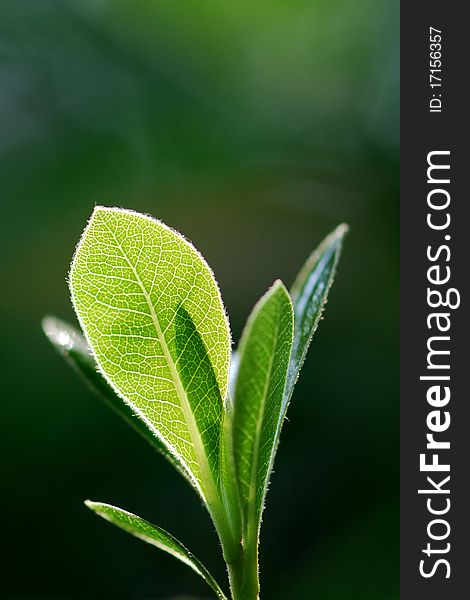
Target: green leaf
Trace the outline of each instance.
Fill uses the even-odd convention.
[[[117,526],[138,538],[170,554],[187,565],[202,577],[215,593],[220,600],[227,600],[226,597],[218,584],[203,564],[182,544],[170,534],[163,529],[131,513],[108,504],[93,502],[88,500],[84,503],[97,514]]]
[[[282,410],[283,396],[293,337],[293,315],[290,297],[282,282],[277,281],[256,305],[248,320],[241,339],[239,350],[240,360],[235,388],[233,424],[233,438],[235,462],[239,483],[239,488],[244,517],[245,543],[249,544],[257,540],[260,521],[277,439],[277,428]]]
[[[96,207],[77,248],[71,267],[69,282],[73,303],[83,330],[100,370],[114,389],[185,468],[208,506],[213,508],[219,501],[218,488],[221,424],[223,416],[223,401],[227,391],[230,354],[230,335],[228,323],[216,282],[208,265],[194,247],[179,234],[153,218],[123,209]]]
[[[233,407],[229,401],[224,414],[224,419],[221,440],[220,469],[221,489],[221,497],[225,512],[232,529],[235,543],[234,546],[234,554],[225,558],[236,560],[241,549],[241,540],[243,535],[242,528],[242,517],[238,487],[237,474],[234,460],[233,437]]]
[[[170,453],[162,442],[149,428],[117,394],[99,371],[96,362],[91,353],[90,348],[83,335],[73,326],[53,316],[46,316],[41,323],[45,334],[56,349],[82,377],[92,390],[103,400],[147,441],[156,449],[193,485],[193,482],[181,463]]]
[[[293,390],[313,336],[315,332],[327,301],[328,294],[334,278],[341,251],[343,239],[348,230],[347,225],[341,224],[328,236],[310,256],[299,273],[291,289],[290,293],[294,310],[294,338],[291,358],[289,366],[288,379],[285,391],[282,420],[284,418]]]

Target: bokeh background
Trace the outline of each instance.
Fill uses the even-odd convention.
[[[95,204],[117,205],[151,213],[184,233],[201,250],[216,273],[230,316],[235,341],[253,304],[277,276],[289,285],[306,256],[333,227],[344,220],[352,226],[326,313],[314,340],[284,428],[263,526],[261,553],[262,597],[266,600],[394,600],[398,598],[398,7],[394,0],[292,0],[183,0],[0,0],[0,129],[2,382],[0,454],[2,494],[2,597],[14,600],[155,600],[184,594],[207,598],[204,583],[178,562],[98,519],[81,504],[85,497],[115,503],[166,527],[189,546],[222,579],[224,575],[219,549],[207,515],[183,480],[90,392],[48,344],[39,326],[45,312],[74,321],[65,280],[73,248]]]

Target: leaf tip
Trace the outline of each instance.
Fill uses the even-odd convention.
[[[280,279],[276,279],[271,287],[266,294],[266,296],[274,295],[280,299],[282,298],[286,301],[290,307],[291,311],[293,310],[291,299],[291,297],[287,288],[283,281]]]
[[[71,337],[64,327],[62,322],[54,316],[46,315],[41,319],[41,327],[44,333],[53,346],[61,352],[66,353],[73,345]]]
[[[341,223],[328,235],[322,243],[317,250],[321,250],[325,251],[329,247],[334,247],[336,251],[341,249],[342,243],[346,235],[349,233],[350,229],[349,225],[346,223]]]
[[[58,318],[51,315],[47,315],[42,318],[41,325],[44,333],[54,347],[66,356],[72,349],[82,346],[84,344],[75,328]],[[88,351],[85,346],[81,351]]]
[[[101,213],[118,212],[125,212],[125,209],[120,208],[115,206],[95,205],[91,216],[97,215]]]
[[[48,338],[52,342],[54,342],[57,336],[58,325],[59,321],[58,319],[51,315],[45,315],[41,320],[41,327],[44,333]]]
[[[84,505],[91,510],[96,513],[100,513],[100,509],[103,507],[102,503],[96,502],[89,499],[85,499],[87,500],[84,500]]]
[[[281,279],[277,278],[273,283],[269,291],[274,292],[281,290],[285,291],[288,295],[288,291],[285,285]]]
[[[341,223],[333,232],[336,237],[344,237],[350,230],[350,226],[346,223]]]

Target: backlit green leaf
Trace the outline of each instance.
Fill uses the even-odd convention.
[[[289,295],[283,284],[278,280],[255,306],[242,335],[239,350],[240,359],[234,397],[233,434],[235,463],[239,481],[239,488],[244,518],[245,540],[248,544],[257,538],[259,525],[276,443],[278,424],[282,410],[282,405],[293,335],[293,318],[292,307]]]
[[[315,332],[327,301],[328,294],[334,278],[341,251],[343,239],[348,230],[347,225],[342,224],[331,233],[310,256],[299,273],[290,291],[294,310],[294,338],[291,358],[289,366],[288,379],[284,397],[283,416],[284,417],[296,382],[307,353],[310,343]]]
[[[218,502],[218,488],[221,424],[223,413],[223,400],[227,392],[230,351],[230,337],[228,324],[216,282],[208,265],[194,247],[180,235],[153,218],[122,209],[97,207],[79,243],[72,263],[69,282],[74,306],[98,366],[112,387],[145,423],[184,467],[209,507]]]
[[[221,438],[221,448],[220,461],[221,497],[227,519],[231,526],[234,542],[234,560],[240,550],[240,545],[243,533],[242,530],[242,515],[238,490],[237,474],[234,459],[233,436],[233,408],[231,402],[226,407]]]
[[[168,553],[187,565],[200,575],[212,589],[220,600],[226,600],[226,597],[218,584],[213,577],[200,561],[176,539],[170,534],[163,529],[131,513],[108,504],[86,501],[85,503],[89,508],[102,517],[117,526],[138,538]]]
[[[181,463],[178,462],[175,456],[171,454],[163,443],[133,411],[131,407],[121,399],[99,371],[98,367],[84,336],[73,326],[53,316],[43,318],[42,324],[45,334],[56,349],[72,366],[83,378],[93,391],[113,409],[147,441],[154,447],[193,485],[193,482]]]

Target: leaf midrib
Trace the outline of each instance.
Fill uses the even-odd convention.
[[[198,427],[193,415],[187,394],[182,383],[175,363],[170,352],[152,301],[142,281],[136,268],[131,262],[127,256],[121,244],[110,227],[105,221],[105,225],[116,243],[116,246],[134,274],[137,283],[141,289],[146,301],[155,330],[166,361],[170,370],[173,382],[178,396],[185,421],[195,452],[197,462],[201,472],[202,494],[208,505],[212,506],[218,502],[218,495],[216,485],[207,458]]]

